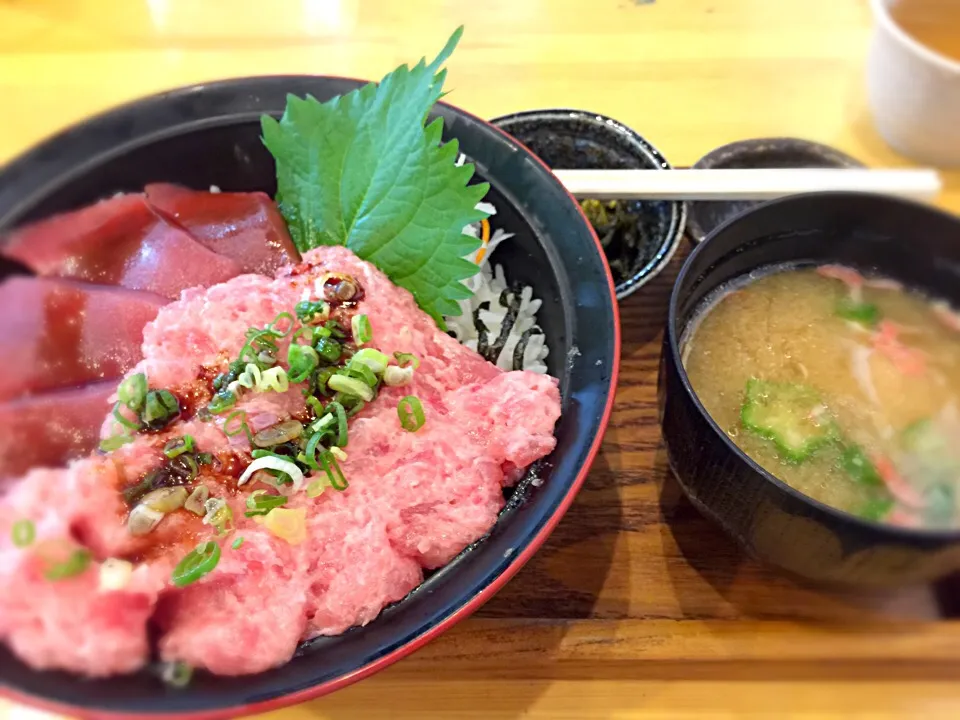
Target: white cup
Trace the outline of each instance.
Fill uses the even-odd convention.
[[[942,167],[960,167],[960,64],[922,45],[898,26],[891,16],[890,9],[898,0],[871,0],[874,19],[874,33],[867,66],[868,92],[869,102],[877,129],[886,142],[898,152],[920,162]]]

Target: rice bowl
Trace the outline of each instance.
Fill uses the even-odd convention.
[[[567,473],[574,472],[567,477],[573,478],[577,467],[586,461],[583,455],[579,461],[570,452],[574,446],[564,445],[564,451],[554,455],[552,466],[542,473],[546,476],[546,483],[533,495],[529,495],[529,482],[521,483],[521,495],[511,497],[503,516],[491,536],[456,561],[457,574],[447,573],[428,580],[432,588],[433,599],[416,593],[395,607],[387,609],[387,615],[369,624],[363,631],[363,637],[351,635],[343,638],[335,638],[336,642],[330,646],[339,648],[350,647],[349,651],[345,653],[338,652],[324,661],[331,669],[332,675],[317,675],[315,670],[309,670],[307,666],[313,666],[320,658],[312,653],[298,659],[283,671],[286,677],[292,677],[290,673],[312,673],[310,684],[327,692],[336,684],[316,685],[323,676],[330,677],[347,676],[333,668],[342,662],[355,663],[350,657],[370,657],[361,649],[365,646],[377,646],[410,622],[416,623],[411,613],[415,614],[415,610],[406,610],[406,608],[422,608],[434,601],[442,603],[459,595],[464,582],[478,582],[477,590],[470,593],[469,597],[476,597],[478,604],[487,593],[482,592],[484,588],[492,588],[491,580],[497,576],[503,577],[503,560],[505,556],[513,559],[509,566],[515,569],[527,555],[523,552],[517,551],[517,547],[529,547],[528,540],[523,539],[528,531],[525,522],[522,528],[511,519],[518,517],[515,513],[522,503],[526,514],[532,511],[536,514],[543,512],[550,513],[541,517],[557,516],[556,509],[562,506],[565,497],[569,501],[570,494],[574,485],[566,484],[562,487],[551,487],[551,477],[556,477],[557,472]],[[532,295],[538,286],[544,287],[542,282],[529,272],[529,262],[517,262],[517,254],[522,246],[523,250],[520,257],[532,250],[536,253],[535,245],[530,245],[530,240],[536,236],[530,234],[530,229],[517,220],[523,216],[518,215],[511,201],[504,197],[499,197],[495,203],[499,212],[497,217],[504,216],[506,231],[519,231],[509,245],[502,246],[501,252],[505,253],[503,263],[512,269],[516,267],[519,271],[516,276],[510,274],[510,280],[531,285],[531,292],[527,295]],[[282,695],[294,699],[284,690],[266,690],[267,686],[277,688],[275,676],[268,673],[253,682],[247,681],[241,692],[239,685],[232,690],[218,690],[212,687],[208,689],[203,679],[188,691],[193,702],[213,703],[219,707],[230,707],[234,708],[229,714],[236,714],[238,701],[248,706],[249,698],[256,697],[256,692],[266,692],[271,696]],[[563,323],[558,323],[559,316],[550,314],[544,315],[545,308],[541,308],[537,319],[544,329],[547,338],[555,338],[547,341],[544,345],[553,344],[551,348],[554,352],[547,358],[547,366],[554,364],[553,372],[561,376],[561,388],[570,388],[570,382],[580,382],[575,379],[576,375],[566,375],[563,363],[556,363],[556,359],[563,359],[566,355],[564,344],[570,340],[566,335]],[[110,694],[97,689],[97,683],[85,687],[74,685],[67,680],[56,688],[60,701],[82,705],[91,702],[102,708],[105,703],[119,702],[118,709],[122,707],[125,714],[133,713],[130,697],[115,696],[114,700],[109,700]],[[64,209],[116,190],[118,186],[129,188],[158,178],[157,174],[152,174],[138,179],[133,174],[118,183],[116,176],[104,176],[102,182],[106,183],[101,191],[96,189],[97,182],[87,182],[82,191],[88,194],[87,198],[81,198],[74,192],[72,199],[69,194],[61,194],[62,201],[68,204],[55,209],[49,205],[41,212],[45,214],[56,209]],[[591,355],[584,360],[592,365],[598,359],[603,362],[604,368],[601,380],[603,387],[607,387],[615,373],[614,354],[606,354],[613,349],[608,345],[601,345],[593,350]],[[4,666],[12,675],[5,678],[11,686],[27,688],[33,683],[29,672],[19,667],[12,661],[4,660]],[[30,209],[15,201],[19,209],[17,213],[12,213],[10,204],[0,205],[3,209],[3,220],[7,227],[14,222],[22,221]],[[195,187],[207,187],[214,182],[224,186],[224,182],[211,172],[207,178],[199,176],[186,180]],[[447,610],[440,613],[438,621],[432,624],[435,633],[445,626],[444,618],[448,622],[458,616],[452,611],[455,606],[447,605]],[[471,148],[462,140],[471,157],[487,157],[493,148],[477,145]],[[231,173],[223,173],[222,169],[231,163],[222,155],[219,159],[208,158],[209,162],[205,163],[208,167],[218,166],[218,175],[227,176]],[[135,680],[131,687],[139,687],[138,697],[147,698],[153,693],[144,684],[147,680]],[[235,190],[263,188],[269,192],[269,184],[261,181],[243,186],[231,186],[228,190]],[[273,94],[275,98],[290,89],[291,84],[290,79],[285,79],[286,88],[275,84]],[[488,134],[485,142],[504,143],[502,137],[490,130],[483,130]],[[499,177],[505,169],[490,167],[484,173],[488,178]],[[591,415],[591,422],[603,423],[605,412],[601,403],[598,414]],[[570,441],[571,436],[565,434],[563,422],[561,420],[560,435],[562,445]],[[224,148],[228,146],[215,143],[208,151],[212,157],[218,155],[220,146]],[[583,223],[578,212],[573,208],[569,220],[576,223]],[[592,441],[582,446],[578,440],[578,446],[582,452],[587,452]],[[599,277],[607,280],[597,257]],[[12,166],[11,171],[15,173],[24,168],[24,164]],[[458,116],[462,123],[468,121],[478,123],[467,116]],[[611,308],[608,300],[601,312],[610,313]],[[540,262],[545,262],[547,267],[558,267],[545,258]],[[318,96],[325,95],[314,86],[310,89]],[[557,290],[546,287],[546,295],[553,295]],[[495,558],[500,559],[487,566],[488,570],[479,570]],[[338,85],[333,82],[326,94],[330,93]],[[371,668],[376,666],[368,664],[363,665],[362,660],[360,665],[353,666]],[[582,224],[576,232],[586,232],[589,238],[589,230],[583,230]],[[385,658],[391,656],[380,651],[377,655]],[[243,135],[247,132],[238,126],[237,131]],[[85,147],[83,155],[89,155],[90,149]],[[238,182],[244,182],[241,169]],[[596,438],[593,432],[588,437],[595,442]],[[256,144],[250,143],[251,152],[256,148]],[[270,92],[260,93],[269,99]],[[224,138],[224,142],[231,143],[236,141]],[[43,183],[42,176],[37,176],[35,179]],[[381,647],[388,647],[393,643],[387,642]],[[413,637],[423,637],[422,631]],[[549,525],[539,524],[541,530]],[[25,192],[27,188],[21,185],[20,190]],[[495,276],[492,271],[489,277],[494,280]],[[461,134],[461,138],[467,137],[469,133]],[[215,97],[217,88],[211,89]],[[441,112],[453,112],[443,108]],[[612,315],[608,315],[608,321],[612,321]],[[467,606],[457,602],[460,608]],[[450,579],[457,576],[456,583]],[[603,326],[605,321],[601,321],[598,326]],[[409,626],[412,629],[418,625],[414,624]],[[0,200],[10,200],[9,196]],[[558,238],[562,237],[562,233],[554,237]],[[597,380],[589,380],[592,385]],[[475,575],[475,571],[480,571],[480,575]],[[563,193],[561,189],[557,188],[557,192]],[[181,179],[168,176],[169,179]],[[252,134],[245,134],[249,139]],[[71,712],[78,712],[75,707]],[[184,134],[186,143],[188,135]],[[408,651],[412,646],[406,645]],[[526,499],[525,504],[519,501]],[[258,691],[256,687],[264,687]],[[461,125],[460,130],[466,131]],[[310,80],[312,84],[318,81]],[[544,173],[543,177],[550,177]],[[42,690],[45,694],[49,690]],[[244,711],[250,708],[245,706]]]

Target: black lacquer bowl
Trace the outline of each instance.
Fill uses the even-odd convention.
[[[686,261],[672,293],[662,355],[659,388],[662,426],[670,466],[690,501],[756,557],[804,578],[832,584],[879,586],[907,584],[935,579],[960,568],[960,532],[913,530],[867,521],[822,504],[787,486],[747,457],[709,416],[694,392],[681,362],[683,334],[708,294],[730,280],[764,266],[785,263],[841,263],[896,279],[960,306],[960,219],[944,212],[905,200],[855,193],[817,193],[773,201],[732,219],[707,237]]]
[[[539,315],[549,346],[548,371],[559,378],[564,410],[556,429],[557,448],[536,471],[543,484],[533,487],[531,473],[509,496],[507,506],[491,533],[365,627],[308,643],[289,665],[256,676],[220,679],[199,672],[186,690],[168,690],[150,673],[105,680],[86,680],[65,673],[32,671],[0,645],[0,683],[6,695],[68,714],[86,716],[219,718],[264,711],[314,698],[367,676],[419,647],[487,601],[535,553],[572,502],[598,450],[613,402],[620,352],[619,323],[614,288],[597,239],[578,206],[543,163],[512,138],[483,121],[445,104],[434,110],[445,119],[445,139],[455,138],[492,188],[488,199],[500,209],[495,222],[517,236],[499,249],[511,279],[533,286],[535,296],[545,299]],[[86,204],[119,191],[137,191],[151,181],[171,181],[203,189],[215,184],[228,191],[275,190],[274,162],[260,142],[260,114],[281,114],[287,93],[327,99],[360,86],[358,81],[323,77],[289,76],[242,79],[186,88],[141,100],[87,121],[43,143],[0,171],[0,233],[18,224]]]
[[[637,169],[670,170],[671,166],[660,152],[647,140],[630,128],[611,118],[582,110],[562,109],[525,111],[492,119],[492,123],[520,141],[552,168],[561,169]],[[617,240],[613,240],[605,247],[611,264],[618,299],[626,298],[648,282],[666,267],[679,245],[684,232],[687,208],[682,201],[620,201],[629,214],[636,217],[636,234],[638,241],[634,247],[627,249]]]

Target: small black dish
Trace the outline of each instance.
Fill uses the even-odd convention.
[[[481,119],[439,102],[431,116],[444,118],[444,140],[456,139],[476,166],[478,179],[491,183],[488,199],[498,207],[496,223],[515,236],[498,250],[514,281],[533,287],[534,296],[545,300],[538,317],[549,345],[548,371],[559,379],[564,411],[556,427],[557,448],[538,469],[530,471],[506,499],[506,505],[492,531],[367,625],[305,643],[289,664],[253,676],[225,677],[198,672],[187,688],[172,691],[146,670],[124,677],[89,679],[62,672],[34,671],[0,643],[0,694],[68,716],[132,718],[229,718],[276,709],[323,695],[361,679],[407,655],[476,609],[512,577],[543,543],[574,499],[600,446],[613,403],[620,355],[619,321],[613,284],[598,241],[581,209],[546,166],[506,134]],[[139,191],[149,182],[175,182],[202,190],[216,184],[226,191],[262,191],[275,194],[275,163],[261,142],[261,114],[281,115],[289,93],[324,101],[362,86],[355,80],[316,76],[272,76],[239,79],[188,87],[145,98],[90,119],[51,138],[0,170],[0,233],[22,223],[82,206],[120,191]]]
[[[490,122],[517,139],[553,169],[672,169],[669,164],[656,148],[630,128],[608,117],[585,111],[566,109],[548,109],[521,112],[496,118]],[[605,247],[616,287],[617,299],[623,299],[645,284],[663,269],[676,251],[684,231],[686,212],[683,202],[663,201],[622,201],[621,206],[626,213],[637,218],[636,245],[628,248],[616,239],[619,233]]]
[[[693,167],[697,169],[805,168],[863,168],[863,164],[852,157],[825,145],[801,139],[800,138],[758,138],[734,142],[717,148],[701,158]],[[688,237],[695,243],[701,242],[704,237],[726,221],[747,210],[760,204],[760,201],[700,201],[686,203],[688,216],[687,231]]]
[[[761,267],[779,264],[841,263],[886,276],[960,305],[960,218],[925,205],[878,195],[831,192],[794,196],[774,201],[737,217],[710,234],[685,262],[672,293],[661,361],[659,392],[662,429],[671,469],[691,502],[754,556],[804,578],[843,585],[882,586],[909,584],[936,579],[960,568],[960,531],[911,530],[864,520],[807,497],[777,479],[742,452],[708,414],[694,392],[682,364],[681,336],[701,309],[704,298],[723,284]]]

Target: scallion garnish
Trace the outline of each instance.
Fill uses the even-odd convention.
[[[323,406],[317,398],[311,395],[308,395],[305,400],[308,405],[310,406],[314,413],[317,418],[321,417],[325,411]]]
[[[348,442],[347,425],[347,416],[346,411],[341,403],[335,401],[328,403],[327,410],[333,412],[336,417],[338,431],[337,432],[336,445],[340,447],[346,447]]]
[[[388,366],[383,374],[383,380],[385,385],[392,387],[403,386],[408,384],[413,380],[414,366],[401,367],[397,366]]]
[[[336,374],[338,368],[330,367],[319,371],[316,376],[316,390],[321,394],[328,397],[330,394],[328,386],[329,379]]]
[[[115,420],[125,428],[136,431],[140,429],[143,425],[138,421],[134,421],[124,416],[122,411],[125,406],[122,403],[118,402],[113,406],[112,414]]]
[[[27,519],[22,519],[13,523],[12,528],[12,540],[14,545],[18,548],[25,548],[32,544],[35,538],[36,531],[34,523]]]
[[[411,395],[403,398],[399,401],[397,410],[400,422],[403,429],[409,432],[415,432],[421,428],[425,422],[425,417],[422,405],[417,397]]]
[[[352,360],[338,373],[350,377],[355,377],[363,382],[371,388],[375,388],[379,381],[377,375],[365,364],[361,362],[355,362]]]
[[[279,393],[286,392],[289,388],[289,379],[285,370],[281,367],[274,367],[263,372],[261,381],[257,389],[261,392],[266,392],[272,390]]]
[[[147,393],[142,416],[143,423],[152,429],[156,430],[162,428],[178,416],[180,412],[179,403],[175,396],[166,389],[154,390]]]
[[[199,471],[199,465],[197,460],[192,453],[183,453],[169,460],[168,467],[171,473],[180,478],[182,482],[190,482],[198,477]]]
[[[326,321],[329,316],[329,305],[321,300],[316,301],[305,301],[298,303],[295,307],[295,312],[297,317],[304,325],[317,324]]]
[[[232,544],[231,547],[235,550],[240,548],[244,541],[244,538],[241,536],[235,539]]]
[[[209,498],[204,502],[205,514],[203,520],[203,524],[215,527],[219,535],[221,535],[232,529],[233,513],[226,501],[220,498]]]
[[[118,433],[103,440],[99,443],[99,449],[103,452],[111,452],[118,449],[124,445],[133,441],[134,437],[127,434]]]
[[[337,338],[342,339],[347,336],[339,324],[336,320],[330,320],[322,327],[327,331],[328,335]]]
[[[372,328],[367,314],[358,314],[353,316],[351,323],[351,328],[354,341],[357,346],[362,346],[372,340]]]
[[[200,544],[183,558],[173,571],[172,582],[177,587],[184,587],[197,581],[215,569],[220,559],[221,553],[220,546],[215,542],[210,541]]]
[[[316,350],[308,345],[291,344],[288,350],[287,358],[289,367],[288,376],[289,381],[293,383],[299,383],[304,381],[312,374],[319,364],[319,356]]]
[[[394,356],[401,368],[411,364],[414,369],[418,369],[420,364],[419,359],[414,355],[410,353],[399,352],[395,352]]]
[[[85,549],[78,548],[73,551],[68,559],[62,562],[54,564],[47,568],[45,572],[46,579],[52,581],[57,581],[70,578],[82,574],[87,568],[91,560],[91,554]]]
[[[181,437],[169,440],[164,446],[163,451],[167,458],[172,459],[186,453],[192,452],[194,448],[194,438],[190,435],[185,435]]]
[[[252,517],[260,515],[265,515],[273,509],[285,505],[288,499],[284,496],[280,495],[270,495],[264,490],[256,490],[247,497],[246,502],[247,511],[244,513],[246,517]]]
[[[145,373],[136,373],[125,378],[120,384],[118,388],[118,401],[137,413],[142,407],[147,393],[148,387]]]
[[[386,368],[389,362],[389,357],[383,353],[372,348],[363,348],[354,354],[350,362],[352,364],[356,363],[364,365],[374,373],[378,375],[382,374]]]
[[[213,455],[210,453],[198,453],[196,456],[197,462],[201,465],[211,465],[213,462]]]
[[[262,469],[279,471],[287,475],[292,483],[295,491],[299,491],[303,484],[304,480],[304,476],[302,471],[292,460],[272,455],[258,458],[253,461],[240,476],[237,482],[238,487],[244,485],[257,471]]]
[[[223,433],[229,437],[235,436],[244,433],[252,446],[253,442],[253,436],[248,425],[246,412],[242,410],[237,410],[228,415],[223,424]]]
[[[215,394],[207,406],[207,410],[213,414],[221,414],[236,404],[237,399],[235,394],[228,389],[224,389]]]
[[[338,392],[357,397],[365,401],[371,401],[374,396],[373,388],[365,382],[356,378],[338,374],[334,374],[328,381],[328,386],[332,389]]]
[[[294,316],[288,312],[280,312],[266,329],[277,338],[286,338],[293,330],[296,324]],[[280,329],[281,322],[288,323],[285,330]]]
[[[331,486],[336,490],[341,492],[347,489],[348,485],[336,458],[331,452],[327,451],[320,454],[319,458],[322,468],[326,474]]]
[[[328,337],[321,337],[315,347],[319,357],[328,364],[334,364],[341,358],[342,350],[340,343]]]

